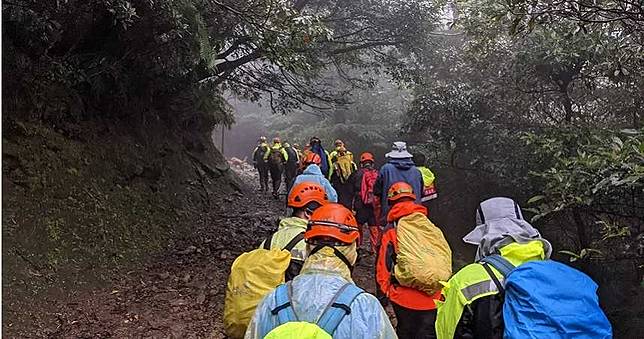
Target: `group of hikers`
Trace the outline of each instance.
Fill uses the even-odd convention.
[[[442,230],[429,219],[428,202],[437,197],[433,173],[424,166],[425,156],[408,153],[406,142],[395,142],[380,169],[376,169],[374,155],[366,152],[360,155],[359,164],[346,176],[347,165],[337,165],[337,157],[350,154],[340,140],[335,143],[336,149],[329,154],[322,148],[319,138],[314,137],[304,151],[297,155],[301,160],[289,185],[287,200],[290,215],[280,221],[278,228],[255,249],[239,256],[232,265],[226,292],[224,323],[226,334],[232,338],[557,338],[612,338],[611,326],[599,305],[596,284],[582,272],[550,259],[553,247],[523,216],[520,206],[511,198],[495,197],[482,201],[475,211],[476,226],[462,240],[477,247],[475,260],[452,275],[452,252]],[[376,289],[374,296],[353,283],[353,274],[366,225],[371,249],[376,255],[375,265]],[[284,159],[290,156],[284,147],[275,139],[271,149],[280,149]],[[385,310],[391,304],[395,317],[395,330]],[[264,159],[271,159],[270,149]]]

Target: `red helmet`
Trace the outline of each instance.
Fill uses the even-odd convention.
[[[412,186],[405,182],[400,181],[395,183],[389,188],[387,196],[389,201],[396,201],[402,198],[410,198],[414,200],[416,199]]]
[[[318,154],[313,152],[309,152],[306,156],[304,160],[304,164],[307,165],[313,164],[320,165],[321,163],[321,158]]]
[[[357,222],[352,212],[341,204],[335,203],[328,203],[314,211],[308,223],[307,231],[305,233],[305,239],[309,240],[317,238],[330,238],[342,243],[350,244],[356,241],[359,237],[359,230]]]
[[[368,161],[375,162],[373,154],[372,154],[368,152],[365,152],[361,154],[360,159],[360,163],[363,163]]]
[[[328,201],[325,191],[322,186],[316,183],[312,182],[303,182],[296,185],[292,188],[288,197],[288,207],[300,208],[304,207],[310,203],[315,202],[321,205],[325,205]]]

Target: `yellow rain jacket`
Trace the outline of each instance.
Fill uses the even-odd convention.
[[[300,233],[306,231],[307,227],[307,221],[297,217],[288,217],[281,220],[278,227],[278,230],[273,234],[271,242],[271,249],[282,249],[296,236]],[[296,260],[304,262],[306,258],[306,242],[303,240],[296,244],[291,251],[291,260]],[[264,248],[264,240],[258,248]]]

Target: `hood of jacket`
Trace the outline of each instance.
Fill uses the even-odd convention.
[[[415,165],[411,158],[406,158],[404,159],[389,159],[388,162],[390,164],[401,170],[407,170],[415,166]]]
[[[500,249],[512,243],[525,244],[536,240],[542,242],[546,260],[550,257],[552,250],[551,244],[546,240],[542,238],[538,230],[524,220],[519,206],[511,198],[498,197],[487,200],[481,203],[477,211],[477,227],[463,238],[464,242],[471,244],[478,245],[476,256],[476,260],[492,254],[501,254]]]
[[[411,214],[416,212],[421,213],[427,216],[428,212],[424,206],[416,204],[414,201],[404,201],[406,202],[401,202],[394,205],[390,210],[387,216],[387,222],[393,222],[403,217]]]
[[[300,274],[322,274],[340,276],[352,283],[351,271],[349,267],[336,255],[331,247],[324,247],[312,255],[308,255],[305,261]],[[354,266],[357,259],[357,247],[355,242],[347,246],[335,246],[349,261]],[[314,245],[307,244],[307,255],[313,249]]]
[[[314,175],[323,176],[322,172],[319,166],[315,164],[310,164],[303,172],[303,174]]]
[[[278,230],[295,228],[296,229],[301,229],[302,231],[306,231],[307,225],[307,220],[297,217],[288,217],[281,219],[279,223]]]

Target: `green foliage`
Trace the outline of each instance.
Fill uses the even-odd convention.
[[[607,213],[633,213],[637,216],[644,218],[643,206],[636,205],[644,195],[644,131],[637,132],[633,135],[597,130],[584,131],[576,129],[567,131],[558,130],[550,134],[526,134],[524,138],[535,155],[542,159],[550,159],[550,168],[541,172],[532,172],[532,175],[541,183],[543,199],[531,202],[539,202],[539,217],[568,208],[611,206]]]
[[[30,0],[3,3],[3,26],[6,89],[2,96],[11,99],[6,106],[8,113],[46,121],[89,119],[96,116],[114,118],[149,115],[153,118],[161,118],[174,125],[195,127],[206,131],[215,123],[230,124],[234,121],[221,95],[226,91],[257,102],[263,94],[268,98],[272,111],[283,113],[299,109],[327,109],[343,102],[342,95],[323,76],[334,72],[343,76],[345,81],[365,82],[345,76],[352,68],[378,66],[392,62],[432,30],[437,20],[433,5],[427,0],[418,0],[401,3],[391,0],[334,1],[242,0],[160,0],[104,0],[51,2]],[[390,25],[405,18],[406,25]]]
[[[477,182],[488,182],[488,191],[510,192],[513,197],[527,200],[538,226],[551,230],[560,246],[573,249],[587,260],[597,255],[594,249],[601,250],[603,258],[632,257],[637,246],[634,242],[644,218],[642,175],[642,106],[644,94],[641,90],[644,78],[641,36],[624,27],[622,22],[584,25],[564,17],[558,18],[535,13],[533,5],[544,6],[547,2],[503,4],[496,1],[459,1],[453,9],[449,27],[437,33],[431,42],[419,45],[415,58],[424,62],[401,64],[398,79],[414,83],[414,98],[405,118],[404,131],[412,140],[426,149],[434,162],[448,169],[465,170]]]

